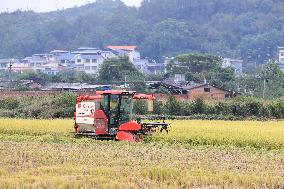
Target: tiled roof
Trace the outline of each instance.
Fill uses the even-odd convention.
[[[59,55],[59,59],[62,60],[72,60],[74,58],[74,54],[72,54],[68,52],[67,53],[63,53]]]

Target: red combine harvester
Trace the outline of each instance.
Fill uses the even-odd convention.
[[[76,112],[74,113],[75,125],[75,136],[82,136],[93,137],[97,139],[115,139],[121,141],[143,141],[143,136],[151,134],[157,131],[164,131],[168,132],[169,124],[165,123],[164,118],[162,122],[148,123],[143,123],[139,119],[134,121],[132,117],[133,101],[141,99],[147,100],[148,104],[148,110],[153,112],[153,100],[155,99],[153,95],[137,94],[133,91],[120,91],[113,90],[109,91],[98,91],[95,96],[77,96]]]

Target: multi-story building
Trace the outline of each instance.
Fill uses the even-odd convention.
[[[241,76],[243,73],[243,62],[244,64],[243,60],[238,59],[224,58],[223,61],[222,67],[224,68],[229,67],[233,67],[235,71],[235,73],[237,76]]]
[[[78,54],[74,56],[76,68],[77,66],[79,72],[80,71],[84,71],[89,74],[97,74],[99,69],[99,67],[103,62],[105,60],[101,55],[91,54]]]
[[[162,64],[157,63],[154,61],[147,58],[141,58],[141,56],[138,50],[138,47],[136,46],[108,46],[107,49],[108,49],[116,56],[128,56],[130,61],[133,63],[136,68],[137,69],[141,72],[147,74],[152,74],[165,73],[165,68],[166,68],[165,64],[161,63]]]
[[[76,67],[78,71],[84,71],[89,74],[97,74],[100,66],[106,59],[114,57],[115,55],[108,51],[104,51],[93,48],[85,47],[81,47],[76,51],[70,53],[74,55],[74,59],[75,67]]]
[[[35,54],[30,57],[27,57],[22,60],[21,63],[25,65],[25,68],[21,67],[21,72],[28,70],[31,70],[45,73],[51,75],[56,75],[59,71],[58,67],[60,66],[57,61],[56,56],[55,56],[52,54]]]
[[[138,49],[137,46],[108,46],[107,49],[108,49],[116,55],[118,56],[122,56],[124,55],[128,56],[130,61],[131,61],[133,64],[134,60],[141,59],[141,56],[139,52],[138,53]]]
[[[74,54],[71,54],[71,52],[62,50],[54,50],[52,51],[51,52],[51,53],[54,57],[56,60],[56,61],[62,65],[67,65],[72,64],[72,61],[74,57]],[[74,61],[73,63],[75,63]]]
[[[279,59],[279,61],[280,65],[279,65],[281,70],[284,72],[284,47],[278,47]]]

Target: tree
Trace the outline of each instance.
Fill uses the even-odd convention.
[[[49,76],[46,74],[39,72],[31,71],[27,71],[29,72],[24,72],[23,74],[19,75],[19,79],[22,80],[32,80],[42,85],[43,85],[50,81],[51,80]]]
[[[77,82],[84,83],[94,83],[96,80],[95,76],[87,73],[85,72],[76,72],[75,79]]]
[[[280,0],[240,0],[236,1],[220,0],[144,0],[140,8],[127,7],[121,0],[97,0],[97,1],[84,6],[43,14],[30,11],[18,11],[0,14],[0,58],[14,57],[22,58],[26,56],[30,56],[34,53],[44,53],[56,49],[72,50],[80,46],[91,46],[102,48],[108,45],[123,45],[131,44],[139,46],[143,56],[151,57],[161,61],[164,56],[172,56],[189,51],[210,53],[228,57],[240,57],[248,62],[260,64],[266,62],[277,55],[277,46],[284,45],[284,11],[284,2]]]
[[[244,76],[241,80],[240,86],[249,94],[260,98],[265,97],[263,98],[269,99],[283,97],[284,91],[284,73],[280,70],[278,61],[273,60],[269,60],[268,63],[258,68],[255,75],[248,75]]]
[[[130,62],[128,57],[126,56],[121,56],[123,57],[114,58],[106,60],[104,62],[101,66],[98,77],[99,81],[103,83],[109,83],[122,84],[126,81],[127,83],[131,83],[133,88],[137,87],[140,91],[144,88],[145,91],[145,85],[144,81],[145,79],[144,75],[137,70],[134,65]]]
[[[233,68],[221,68],[222,63],[222,59],[221,57],[208,54],[194,53],[185,54],[179,55],[173,60],[169,63],[168,68],[170,75],[177,74],[185,74],[187,81],[203,82],[205,81],[215,85],[222,88],[229,89],[236,89],[236,85],[235,82],[236,78],[235,73]]]
[[[261,71],[260,76],[263,81],[263,91],[262,96],[265,98],[273,98],[282,97],[284,93],[284,73],[280,70],[279,63],[273,60],[270,60],[264,67]]]
[[[187,50],[191,41],[189,29],[187,24],[184,22],[179,21],[171,19],[167,20],[163,21],[154,25],[153,29],[147,36],[143,44],[142,45],[143,54],[155,59],[160,59],[165,55],[169,56],[172,55],[183,52],[186,48]]]

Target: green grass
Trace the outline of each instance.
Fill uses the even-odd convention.
[[[92,139],[75,139],[72,134],[72,120],[26,120],[0,119],[0,188],[207,188],[276,188],[284,186],[284,159],[283,136],[284,122],[237,122],[215,121],[172,121],[171,133],[154,135],[145,143],[132,143],[109,141],[96,141]]]

